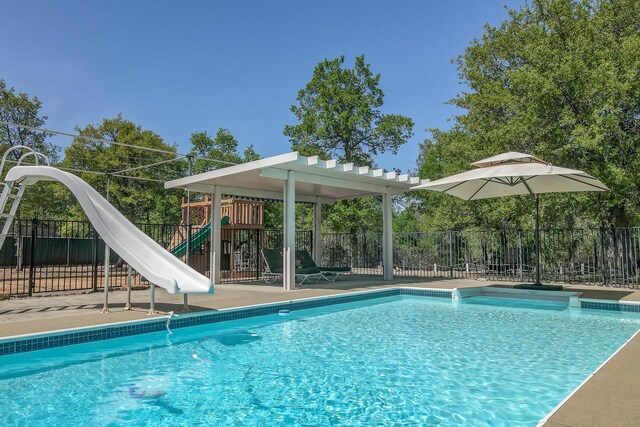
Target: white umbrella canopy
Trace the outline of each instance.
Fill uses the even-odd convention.
[[[532,195],[535,199],[536,217],[535,229],[536,251],[536,286],[540,289],[540,248],[539,225],[539,194],[549,193],[595,191],[609,191],[601,181],[582,171],[554,166],[532,155],[515,152],[508,152],[472,163],[475,169],[433,181],[424,181],[420,184],[411,188],[411,190],[431,190],[456,196],[465,200],[474,200],[519,195]]]
[[[426,182],[411,188],[411,190],[423,189],[447,193],[466,200],[474,200],[528,194],[534,195],[548,193],[594,191],[608,191],[607,187],[597,179],[582,171],[554,166],[532,156],[520,153],[506,153],[473,163],[476,169],[461,173],[437,180]]]
[[[481,167],[492,166],[505,163],[511,163],[515,162],[526,163],[539,163],[546,164],[545,161],[532,155],[516,152],[507,152],[471,163],[472,166],[477,167]]]

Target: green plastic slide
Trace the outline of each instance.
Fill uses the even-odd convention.
[[[190,241],[190,247],[192,251],[199,246],[209,239],[210,234],[211,230],[211,221],[207,225],[192,234]],[[170,251],[174,255],[179,258],[183,257],[186,253],[187,249],[187,240],[184,240]],[[221,220],[221,226],[229,224],[229,216],[224,216]]]

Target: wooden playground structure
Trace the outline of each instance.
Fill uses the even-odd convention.
[[[223,220],[221,229],[222,267],[224,278],[240,278],[245,275],[255,277],[259,266],[259,248],[262,235],[264,231],[264,202],[260,201],[232,198],[221,200],[221,216]],[[194,268],[204,274],[208,274],[210,262],[209,257],[210,238],[194,239],[198,232],[204,230],[210,230],[211,212],[212,203],[210,198],[207,194],[202,201],[189,202],[183,196],[181,206],[181,222],[170,244],[170,249],[176,247],[187,240],[189,233],[193,244],[188,251],[181,258]]]

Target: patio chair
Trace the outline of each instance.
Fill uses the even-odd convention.
[[[314,261],[308,251],[304,250],[296,250],[296,258],[301,260],[301,266],[304,268],[315,268],[319,269],[322,274],[322,276],[325,280],[333,282],[342,274],[351,274],[352,272],[351,267],[341,266],[318,266]]]
[[[273,283],[283,276],[283,270],[282,255],[278,249],[263,248],[261,251],[262,256],[265,262],[265,271],[263,275],[266,283]],[[296,283],[301,284],[308,280],[310,281],[315,279],[316,284],[323,276],[321,270],[316,267],[307,267],[301,266],[295,269],[295,277]]]

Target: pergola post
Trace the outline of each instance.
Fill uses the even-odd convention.
[[[283,229],[284,233],[283,250],[283,286],[284,290],[291,290],[295,289],[295,171],[288,171],[287,178],[284,182],[283,194],[284,208],[284,218]]]
[[[317,264],[321,266],[322,260],[322,242],[321,223],[322,203],[317,199],[314,205],[313,216],[313,242],[312,255]]]
[[[214,186],[214,190],[211,196],[211,211],[210,252],[211,256],[210,261],[210,278],[212,284],[219,284],[221,280],[221,191],[220,186]]]
[[[387,190],[383,195],[383,280],[393,280],[393,245],[392,222],[392,197],[390,189],[388,187]]]

